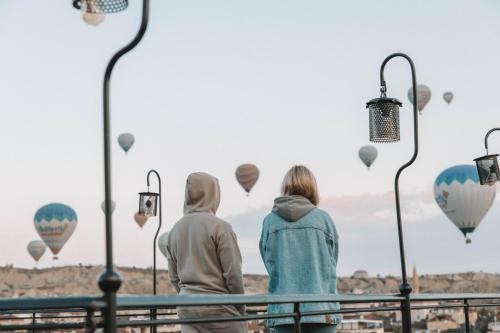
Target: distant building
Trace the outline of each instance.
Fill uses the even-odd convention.
[[[382,320],[353,319],[343,319],[341,323],[337,327],[337,333],[384,333],[383,322]]]
[[[496,322],[496,321],[488,324],[488,333],[500,333],[500,322]]]
[[[419,277],[417,272],[416,265],[414,265],[413,268],[412,288],[412,292],[416,294],[418,294],[420,291],[420,286]]]
[[[368,276],[368,272],[365,270],[357,270],[353,273],[353,277],[356,278],[367,278]]]
[[[443,331],[455,329],[460,328],[461,325],[453,319],[451,315],[446,314],[442,314],[431,318],[426,321],[427,329],[428,333],[438,333]]]

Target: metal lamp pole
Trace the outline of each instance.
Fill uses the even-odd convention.
[[[399,186],[399,179],[402,172],[416,160],[418,153],[418,121],[417,98],[417,87],[415,67],[413,62],[410,57],[402,53],[394,53],[386,58],[381,65],[380,74],[381,90],[385,95],[386,87],[386,83],[384,79],[384,70],[387,63],[392,59],[396,57],[401,57],[407,60],[411,68],[412,82],[413,106],[414,130],[414,151],[413,155],[409,161],[400,167],[396,174],[394,183],[397,218],[398,235],[402,276],[402,282],[400,286],[400,292],[405,297],[405,301],[402,304],[402,327],[404,333],[411,333],[411,313],[410,294],[412,290],[411,286],[408,282],[407,275],[405,254],[404,247],[403,231],[401,217]]]
[[[158,198],[159,202],[159,224],[156,232],[154,237],[153,246],[153,294],[156,295],[157,293],[157,276],[156,257],[156,253],[157,249],[156,248],[157,240],[162,224],[162,192],[161,179],[159,173],[153,169],[148,172],[147,177],[147,186],[149,190],[150,184],[150,176],[153,172],[156,175],[158,183],[159,190],[158,194],[159,194]],[[152,319],[156,319],[156,309],[152,309],[150,315]],[[156,326],[152,326],[150,330],[154,333],[156,332]]]
[[[139,44],[147,29],[149,12],[149,0],[143,0],[142,15],[141,25],[137,34],[131,42],[114,54],[107,66],[104,77],[103,92],[103,109],[104,161],[105,202],[106,266],[105,271],[99,276],[98,283],[99,287],[104,293],[105,299],[107,304],[104,315],[104,331],[107,333],[114,333],[116,330],[116,293],[120,287],[122,281],[120,275],[115,269],[113,259],[112,213],[111,178],[111,148],[110,125],[110,81],[112,72],[117,62],[122,56],[130,51]]]
[[[500,129],[500,128],[493,128],[489,130],[485,136],[484,143],[485,144],[486,154],[488,154],[488,138],[492,132],[497,131],[499,131]]]

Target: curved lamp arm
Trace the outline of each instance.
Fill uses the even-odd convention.
[[[150,182],[150,176],[153,172],[156,175],[158,183],[159,189],[159,223],[158,228],[154,237],[153,250],[153,294],[156,295],[156,288],[157,290],[156,283],[156,248],[157,240],[162,224],[162,193],[161,179],[159,174],[155,169],[154,171],[153,169],[148,172],[147,177],[147,182],[148,190],[149,192]]]
[[[492,132],[500,130],[500,128],[493,128],[489,130],[485,136],[484,142],[486,151],[487,156],[488,154],[488,138],[489,136]]]
[[[380,74],[381,89],[382,93],[385,93],[386,85],[384,78],[384,70],[387,63],[392,59],[396,57],[401,57],[406,59],[410,65],[412,77],[412,91],[414,103],[413,104],[414,126],[414,152],[410,160],[399,168],[395,177],[395,187],[396,207],[398,227],[399,244],[402,274],[402,284],[400,290],[403,295],[411,294],[411,287],[408,282],[407,277],[405,256],[401,216],[401,212],[399,194],[399,179],[402,171],[411,165],[416,160],[418,153],[418,122],[417,97],[417,87],[415,67],[413,62],[410,57],[402,53],[394,53],[386,58],[381,65]]]

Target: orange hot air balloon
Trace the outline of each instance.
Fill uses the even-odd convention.
[[[149,217],[144,214],[136,213],[135,212],[134,219],[138,225],[142,228],[147,221]]]
[[[235,174],[236,178],[239,183],[247,193],[247,196],[256,183],[259,177],[259,169],[253,164],[241,164],[236,170]]]

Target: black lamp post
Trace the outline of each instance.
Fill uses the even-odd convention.
[[[484,185],[495,186],[496,182],[500,180],[500,172],[499,165],[497,160],[498,154],[488,155],[488,137],[492,132],[500,130],[500,128],[493,128],[487,132],[484,142],[485,143],[486,155],[475,159],[477,169],[481,186]]]
[[[139,192],[139,214],[146,215],[148,218],[152,216],[157,216],[157,211],[159,216],[159,224],[156,232],[154,237],[153,246],[153,295],[157,295],[157,283],[156,254],[156,246],[157,240],[162,224],[161,181],[159,173],[155,170],[150,170],[147,175],[147,182],[148,192]],[[149,177],[153,173],[156,175],[158,183],[159,192],[157,193],[149,191],[150,183]],[[151,313],[151,319],[156,319],[156,310],[152,308]],[[156,332],[156,327],[152,325],[151,330],[154,333]]]
[[[149,0],[143,0],[141,25],[137,34],[132,41],[125,46],[112,56],[106,68],[103,87],[103,127],[104,169],[105,201],[105,229],[106,251],[106,264],[105,271],[99,276],[98,285],[105,295],[106,307],[104,314],[104,331],[107,333],[112,333],[116,332],[116,293],[120,287],[122,282],[120,274],[115,270],[113,258],[112,211],[111,180],[111,149],[110,126],[110,80],[113,69],[119,59],[135,47],[140,42],[146,31],[148,23],[149,9]],[[128,0],[73,0],[73,7],[91,13],[113,13],[121,11],[128,7]]]
[[[383,143],[399,141],[400,137],[399,122],[399,109],[403,104],[395,98],[388,98],[386,95],[386,83],[384,79],[384,69],[389,60],[396,57],[403,57],[409,62],[411,70],[412,80],[413,107],[414,129],[414,151],[413,155],[409,161],[401,166],[397,172],[395,178],[395,195],[397,218],[398,233],[402,276],[402,282],[400,286],[400,292],[406,299],[402,304],[402,327],[404,333],[411,333],[411,318],[410,295],[412,289],[408,281],[407,276],[401,215],[399,192],[399,178],[403,170],[410,166],[416,159],[418,152],[418,111],[416,106],[417,96],[417,87],[415,67],[410,57],[402,53],[394,53],[386,58],[382,63],[380,71],[381,97],[369,101],[366,106],[369,110],[370,132],[370,141]]]

